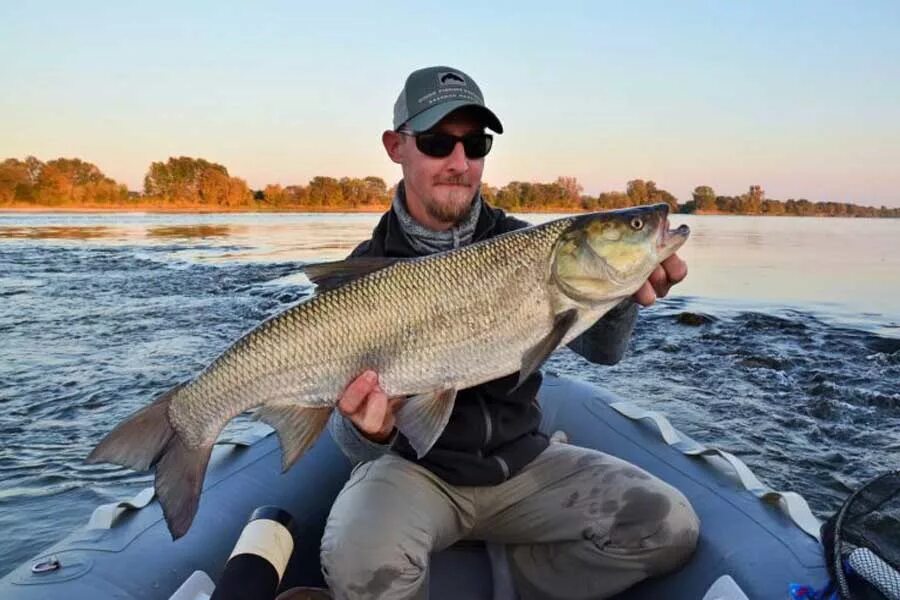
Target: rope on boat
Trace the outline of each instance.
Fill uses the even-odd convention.
[[[118,502],[105,504],[97,507],[93,512],[87,525],[87,529],[110,529],[118,516],[125,511],[136,510],[146,507],[153,499],[155,494],[153,486],[144,489],[132,498],[132,499]]]
[[[629,402],[617,401],[608,405],[624,416],[635,421],[650,421],[655,425],[664,441],[670,446],[689,456],[718,457],[726,461],[731,467],[744,488],[760,499],[778,505],[785,514],[803,531],[821,543],[820,533],[821,521],[814,515],[805,499],[799,493],[777,491],[762,483],[744,462],[732,454],[717,448],[707,447],[675,429],[667,418],[658,412],[645,410]]]

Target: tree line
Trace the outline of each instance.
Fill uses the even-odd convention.
[[[142,192],[130,192],[126,187],[103,174],[97,166],[77,158],[59,158],[45,162],[31,156],[21,160],[11,157],[0,163],[0,207],[19,207],[202,210],[379,210],[388,207],[395,191],[380,177],[351,178],[315,177],[305,185],[270,184],[259,190],[252,190],[243,179],[230,175],[226,167],[201,158],[171,157],[166,162],[153,162],[147,170]],[[689,200],[683,204],[671,193],[658,187],[653,180],[634,179],[628,182],[625,191],[603,192],[596,196],[586,195],[575,177],[559,177],[551,183],[513,181],[500,188],[483,183],[482,193],[491,204],[510,211],[530,212],[549,211],[594,211],[661,202],[669,204],[673,212],[709,214],[882,217],[900,217],[900,208],[870,207],[848,203],[812,202],[806,199],[779,200],[767,198],[759,185],[750,186],[748,192],[737,196],[719,196],[710,186],[697,186]]]
[[[785,201],[767,198],[763,189],[758,185],[752,185],[746,193],[736,196],[718,196],[710,186],[699,186],[694,189],[691,200],[681,206],[681,212],[701,214],[730,214],[779,216],[783,215],[798,216],[863,217],[900,217],[900,208],[888,208],[884,206],[877,208],[849,203],[827,202],[813,202],[805,198],[797,199],[792,198]]]
[[[115,204],[126,201],[129,195],[127,187],[104,175],[97,166],[79,159],[58,158],[44,163],[31,155],[23,160],[12,158],[4,160],[0,165],[0,206],[29,205],[53,207],[67,205],[90,204]]]

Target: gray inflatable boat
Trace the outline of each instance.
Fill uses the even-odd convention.
[[[196,520],[188,534],[173,543],[149,488],[130,501],[98,507],[85,526],[0,579],[0,596],[3,600],[57,598],[72,600],[107,598],[138,599],[169,599],[198,570],[216,582],[249,515],[260,505],[276,505],[290,512],[295,520],[295,546],[281,586],[323,585],[319,562],[319,543],[330,506],[349,474],[350,464],[327,434],[287,473],[281,474],[279,445],[271,430],[256,430],[256,435],[220,443],[213,454]],[[646,412],[597,387],[566,378],[547,375],[540,394],[545,432],[564,431],[572,444],[595,448],[632,462],[681,490],[689,499],[703,523],[699,545],[690,562],[676,573],[646,581],[617,597],[628,600],[769,599],[788,598],[790,583],[823,587],[828,576],[818,539],[818,522],[798,495],[773,491],[758,481],[742,462],[727,453],[705,447],[672,428],[663,416]],[[491,563],[483,543],[468,540],[433,556],[429,574],[431,599],[494,599]]]

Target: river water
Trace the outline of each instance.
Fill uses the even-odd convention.
[[[0,478],[0,576],[84,522],[96,505],[128,497],[151,482],[150,476],[112,467],[83,464],[84,457],[115,423],[175,383],[194,374],[244,332],[310,293],[308,282],[299,272],[303,262],[339,259],[370,233],[378,216],[365,214],[215,214],[211,215],[0,213]],[[546,368],[608,387],[625,398],[668,415],[675,425],[700,441],[738,454],[773,488],[801,492],[821,517],[834,510],[852,488],[879,472],[900,467],[900,220],[676,216],[672,225],[687,223],[694,233],[681,253],[690,265],[690,276],[666,299],[643,311],[626,358],[614,367],[594,366],[567,350],[556,352]],[[553,215],[522,215],[536,224]]]

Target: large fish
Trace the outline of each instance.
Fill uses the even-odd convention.
[[[659,263],[676,251],[688,237],[687,226],[668,231],[666,204],[573,216],[509,233],[456,250],[414,259],[356,259],[306,267],[306,273],[318,287],[315,295],[269,319],[237,341],[193,379],[178,385],[118,425],[90,454],[88,462],[110,462],[140,470],[156,467],[155,489],[174,539],[186,533],[196,513],[202,484],[213,444],[226,423],[240,413],[258,407],[257,416],[276,430],[281,444],[285,471],[316,441],[346,384],[366,369],[375,369],[386,395],[409,396],[397,413],[397,426],[421,456],[429,450],[447,423],[458,390],[519,371],[521,382],[538,368],[554,349],[574,338],[624,298],[635,292]]]

